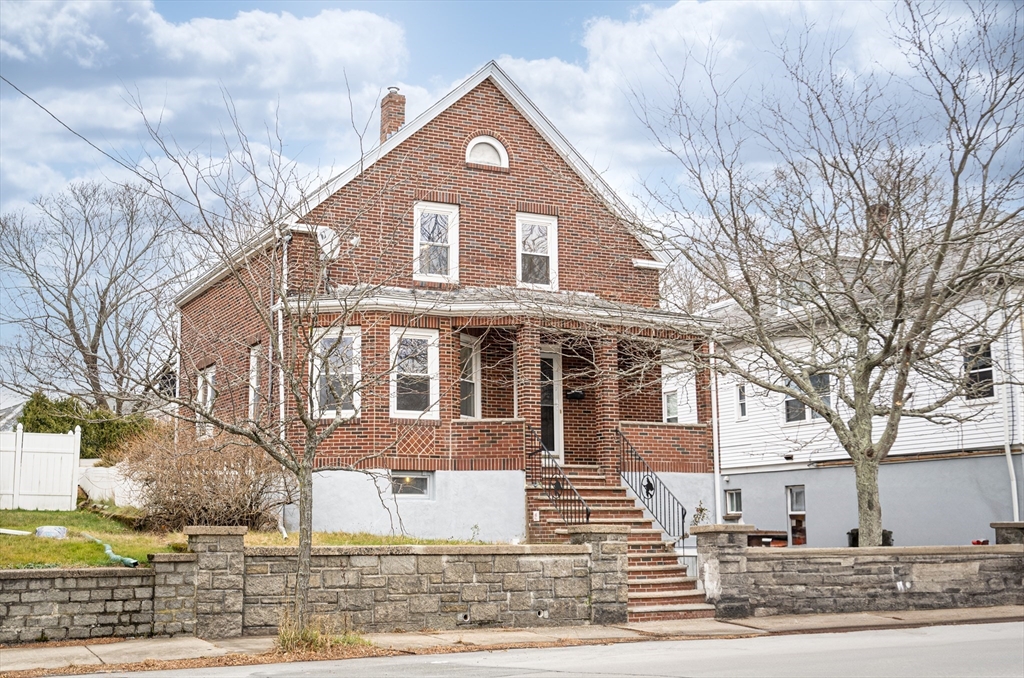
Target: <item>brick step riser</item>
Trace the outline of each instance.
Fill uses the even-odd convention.
[[[681,595],[677,596],[667,596],[653,599],[629,597],[628,602],[629,607],[634,608],[642,608],[646,606],[682,605],[700,603],[705,603],[705,598],[701,595]]]
[[[688,585],[673,583],[660,585],[653,584],[638,586],[631,584],[628,587],[628,592],[633,600],[634,594],[647,593],[689,592],[697,591],[695,582]],[[698,602],[705,602],[701,598]]]
[[[628,622],[633,623],[647,621],[665,621],[670,620],[693,619],[714,618],[715,614],[715,610],[694,610],[692,611],[672,611],[650,612],[628,612]]]

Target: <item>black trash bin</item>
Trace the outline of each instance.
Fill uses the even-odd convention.
[[[848,547],[859,547],[859,528],[854,528],[848,532]],[[882,546],[893,546],[893,535],[892,531],[883,529],[882,534]]]

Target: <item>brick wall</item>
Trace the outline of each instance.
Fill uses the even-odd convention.
[[[930,609],[1024,604],[1024,545],[845,548],[771,548],[746,546],[747,532],[756,528],[738,525],[715,525],[690,528],[697,537],[699,571],[709,602],[715,603],[718,617],[769,616],[779,614],[806,614],[889,610]]]
[[[713,472],[713,455],[712,430],[709,424],[675,424],[656,422],[638,422],[624,421],[619,423],[619,428],[648,464],[657,472],[708,473]]]
[[[79,569],[0,570],[0,642],[4,643],[123,636],[149,635],[153,629],[153,589],[154,573],[148,570],[117,568],[83,568]]]

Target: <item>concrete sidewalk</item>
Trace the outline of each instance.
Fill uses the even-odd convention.
[[[645,640],[730,637],[845,631],[955,624],[1024,621],[1024,605],[1003,607],[814,615],[797,615],[727,620],[702,619],[635,623],[614,626],[548,627],[528,629],[469,629],[453,631],[365,634],[365,639],[381,647],[409,653],[430,652],[471,648],[483,650],[514,645],[548,645],[566,642],[611,643]],[[275,637],[252,637],[215,641],[180,636],[176,638],[149,638],[97,644],[0,648],[0,672],[39,669],[54,669],[74,665],[106,665],[138,662],[195,659],[238,653],[256,655],[272,650]]]

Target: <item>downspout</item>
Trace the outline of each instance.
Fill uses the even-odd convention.
[[[1019,499],[1016,474],[1011,453],[1010,402],[1012,395],[1010,380],[1013,373],[1010,327],[1007,321],[1005,305],[1002,310],[1004,330],[1005,362],[1005,375],[1003,384],[1002,405],[1004,441],[1004,450],[1007,463],[1011,490],[1012,512],[1014,522],[1020,522],[1020,514]]]
[[[714,357],[715,345],[713,341],[709,344],[709,354],[712,366],[711,375],[711,384],[712,388],[711,399],[712,417],[714,492],[714,512],[716,525],[722,523],[721,501],[722,487],[720,459],[719,427],[718,406],[718,378],[717,371],[714,367]]]
[[[287,301],[288,279],[288,246],[290,238],[290,233],[285,233],[280,236],[282,247],[281,279],[279,288],[283,293],[278,300],[277,320],[278,328],[278,346],[282,359],[278,364],[279,410],[279,424],[281,441],[285,440],[286,433],[285,416],[286,418],[284,359],[285,358],[283,316],[284,305]],[[278,518],[278,530],[286,540],[287,534],[284,522],[285,505],[282,503]]]

